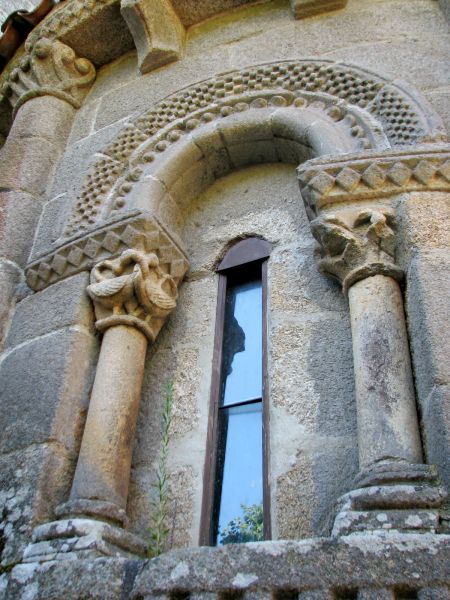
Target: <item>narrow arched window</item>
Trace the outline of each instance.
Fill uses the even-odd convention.
[[[210,414],[205,479],[201,540],[202,544],[222,544],[261,540],[270,538],[269,499],[267,473],[267,454],[266,341],[266,289],[267,261],[271,248],[269,243],[258,238],[251,238],[240,241],[230,248],[218,267],[219,284]]]

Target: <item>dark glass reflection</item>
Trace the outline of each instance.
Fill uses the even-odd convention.
[[[225,326],[223,348],[223,356],[222,381],[223,389],[222,406],[230,405],[248,400],[262,397],[262,290],[261,279],[231,287],[227,292],[225,314]]]
[[[219,414],[218,453],[217,460],[214,511],[214,542],[219,544],[261,540],[263,523],[262,510],[263,494],[262,411],[262,283],[260,278],[246,283],[236,282],[227,289],[222,357],[222,384]]]

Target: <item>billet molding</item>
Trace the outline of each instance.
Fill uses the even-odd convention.
[[[7,98],[16,112],[22,104],[31,98],[47,95],[55,96],[67,102],[76,108],[80,107],[96,76],[95,66],[87,59],[78,57],[72,48],[56,40],[42,38],[29,50],[29,54],[22,58],[18,66],[12,70],[6,83],[2,86],[0,94]]]
[[[321,249],[321,257],[318,262],[320,271],[341,283],[345,294],[353,284],[369,276],[380,274],[389,276],[399,281],[403,279],[403,272],[395,263],[395,245],[396,224],[394,211],[388,207],[379,207],[364,209],[347,209],[341,210],[335,214],[331,213],[320,216],[311,222],[311,230]]]
[[[422,148],[351,155],[340,158],[313,159],[298,167],[298,176],[301,192],[309,217],[313,218],[323,209],[333,204],[378,199],[407,192],[428,191],[450,191],[450,146]]]
[[[113,259],[126,250],[132,250],[155,254],[158,260],[158,266],[165,273],[172,277],[177,286],[188,270],[188,261],[184,252],[163,225],[155,217],[136,211],[130,215],[122,215],[121,220],[115,219],[57,248],[51,252],[30,263],[25,270],[26,280],[31,289],[39,291],[63,279],[82,271],[89,271],[98,263],[107,259]]]
[[[335,121],[343,120],[350,113],[354,122],[348,122],[348,136],[361,137],[361,150],[377,147],[374,140],[378,128],[393,147],[446,140],[441,124],[434,113],[402,85],[385,80],[370,72],[341,63],[329,61],[301,60],[265,64],[223,74],[185,88],[162,100],[154,107],[126,125],[114,140],[101,152],[101,156],[89,170],[63,234],[67,238],[89,227],[99,219],[107,204],[114,209],[126,209],[126,201],[117,197],[127,195],[137,180],[145,165],[196,128],[215,119],[226,117],[234,112],[261,107],[276,102],[298,108],[322,101],[325,113],[333,105],[334,116],[330,115]],[[367,116],[367,121],[372,121],[370,133],[362,127],[358,114]],[[140,147],[146,147],[146,152],[136,160]],[[116,185],[120,177],[123,187]],[[285,100],[288,94],[292,100]],[[118,203],[114,207],[114,197]]]
[[[175,309],[178,296],[177,284],[174,278],[162,270],[159,259],[155,252],[144,252],[133,249],[124,250],[115,260],[108,259],[101,261],[94,266],[91,272],[91,282],[86,290],[93,301],[97,320],[95,325],[98,330],[103,332],[110,327],[121,325],[135,327],[141,331],[151,343],[155,340],[168,315]]]

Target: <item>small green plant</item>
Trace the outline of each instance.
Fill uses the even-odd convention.
[[[173,382],[169,381],[166,386],[166,392],[162,416],[162,439],[161,452],[156,477],[156,481],[153,486],[155,490],[155,497],[151,503],[152,510],[149,531],[150,537],[148,545],[148,556],[151,558],[158,556],[164,551],[169,531],[167,526],[169,495],[169,489],[167,469],[167,461],[170,438],[170,428],[172,420],[173,388]]]

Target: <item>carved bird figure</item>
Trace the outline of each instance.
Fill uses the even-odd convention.
[[[86,288],[89,295],[94,301],[107,308],[111,308],[114,315],[123,313],[123,305],[133,297],[134,293],[134,280],[136,276],[135,270],[129,274],[113,277],[108,277],[103,273],[106,271],[115,275],[123,272],[124,265],[121,257],[114,261],[106,260],[98,264],[92,271],[92,279],[95,281]]]
[[[176,284],[171,276],[163,272],[159,265],[159,260],[155,254],[145,254],[136,252],[136,261],[139,265],[140,271],[135,280],[135,291],[140,303],[149,314],[156,317],[164,317],[175,308],[178,294]]]

